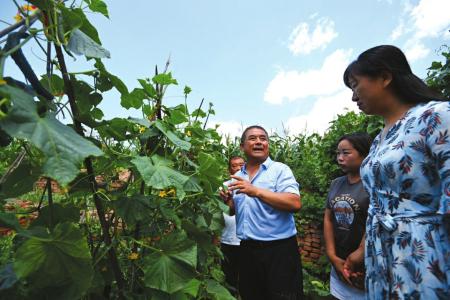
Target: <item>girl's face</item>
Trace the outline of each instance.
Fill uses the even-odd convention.
[[[344,139],[345,140],[340,141],[338,145],[336,154],[337,156],[337,161],[340,167],[344,173],[359,173],[359,169],[361,165],[364,158],[359,153],[348,140]]]
[[[388,90],[387,87],[392,79],[387,79],[382,77],[374,78],[362,75],[352,75],[349,80],[350,86],[353,92],[352,101],[356,102],[360,110],[367,114],[374,115],[379,115],[383,113],[385,109],[388,105],[386,102]]]

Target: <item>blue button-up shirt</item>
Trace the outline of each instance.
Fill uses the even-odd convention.
[[[244,241],[248,239],[266,241],[277,240],[287,238],[296,234],[296,231],[293,213],[276,209],[256,197],[251,197],[243,193],[239,194],[235,191],[233,197],[235,204],[237,228],[237,236]],[[267,189],[273,192],[280,193],[285,192],[299,195],[299,185],[296,181],[290,168],[284,164],[273,161],[268,157],[251,181],[252,184],[257,187]],[[246,170],[246,164],[235,175],[247,180],[249,180],[249,176]]]

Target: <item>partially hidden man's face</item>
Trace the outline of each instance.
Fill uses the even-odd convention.
[[[251,128],[246,133],[246,137],[244,142],[241,146],[241,149],[249,159],[255,159],[263,161],[269,156],[269,141],[267,136],[263,129],[255,128]]]
[[[237,172],[241,169],[244,164],[245,163],[243,158],[235,158],[230,161],[229,171],[231,175],[235,174]]]

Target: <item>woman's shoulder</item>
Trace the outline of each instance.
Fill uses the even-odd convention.
[[[447,114],[450,110],[450,101],[430,101],[430,102],[419,104],[414,108],[414,112],[413,115],[420,117],[425,117],[429,115],[429,114],[438,113],[443,113]]]
[[[336,178],[332,180],[331,185],[331,186],[343,183],[347,181],[347,176],[345,175],[343,176],[341,176]]]

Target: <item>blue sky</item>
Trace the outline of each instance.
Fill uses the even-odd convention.
[[[104,47],[111,51],[111,59],[103,61],[109,70],[124,80],[130,89],[138,86],[137,78],[151,77],[156,63],[162,68],[170,54],[171,60],[170,69],[181,86],[167,90],[166,105],[175,105],[183,102],[183,88],[186,84],[194,90],[187,101],[192,108],[197,107],[203,97],[206,103],[213,102],[216,113],[209,125],[220,124],[221,132],[238,135],[243,126],[258,124],[281,133],[284,126],[290,133],[307,132],[323,132],[334,117],[346,109],[358,111],[350,99],[351,95],[342,82],[342,74],[346,66],[362,51],[380,44],[395,44],[405,51],[416,74],[423,78],[432,61],[442,59],[436,52],[441,45],[449,42],[450,16],[450,0],[375,0],[309,1],[201,0],[153,1],[133,0],[127,1],[106,1],[111,19],[89,13],[89,20],[97,27]],[[102,105],[107,120],[116,116],[139,115],[134,111],[120,108],[118,93],[109,93]],[[2,1],[0,19],[12,23],[16,9],[11,1]],[[44,64],[36,56],[43,57],[36,45],[28,45],[27,50],[33,65],[44,70]],[[90,69],[81,57],[71,64],[71,70]],[[21,78],[10,60],[4,74]]]

